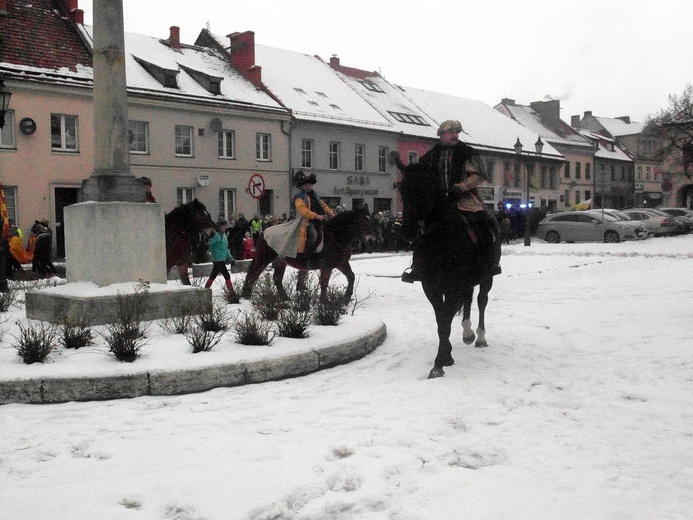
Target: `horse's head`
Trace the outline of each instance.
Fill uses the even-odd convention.
[[[214,226],[214,222],[211,217],[204,204],[196,199],[177,207],[166,215],[166,221],[167,229],[171,232],[179,231],[192,232],[196,232],[206,228]]]
[[[369,212],[367,206],[363,206],[356,210],[345,211],[337,214],[325,224],[325,233],[334,237],[336,242],[342,244],[350,244],[355,237],[362,235],[369,225]]]
[[[189,203],[188,210],[190,219],[198,230],[213,227],[215,223],[208,211],[205,205],[196,199]]]
[[[399,189],[403,206],[403,233],[406,238],[411,240],[416,236],[420,222],[429,223],[442,208],[445,204],[445,196],[433,172],[426,165],[415,163],[405,167]]]

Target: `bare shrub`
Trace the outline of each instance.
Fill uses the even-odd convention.
[[[106,330],[100,334],[108,346],[108,352],[121,362],[133,362],[140,356],[140,352],[145,343],[145,336],[138,323],[130,323],[126,324],[120,323],[112,323],[106,325]]]
[[[17,304],[18,298],[18,290],[13,286],[8,288],[7,292],[0,292],[0,313],[8,312],[12,306]]]
[[[228,312],[224,306],[213,305],[206,308],[199,314],[193,317],[193,323],[197,325],[198,327],[211,332],[225,332],[230,329]]]
[[[57,327],[54,325],[48,325],[42,322],[34,323],[30,323],[26,326],[18,322],[19,331],[19,336],[15,337],[16,342],[13,345],[22,361],[27,364],[32,364],[38,362],[42,362],[46,359],[56,346]]]
[[[61,319],[61,323],[58,327],[60,341],[65,348],[72,349],[78,349],[89,345],[93,342],[94,336],[88,321],[85,317],[77,318],[72,318],[65,316]]]
[[[338,325],[341,319],[347,312],[349,301],[345,299],[345,295],[346,289],[343,287],[330,285],[326,292],[326,296],[317,302],[313,309],[313,316],[316,323],[320,325],[329,326],[334,326]]]
[[[199,326],[193,326],[185,334],[186,339],[193,348],[193,353],[206,352],[210,350],[219,343],[226,331],[224,330],[218,330],[214,331],[205,329]]]
[[[280,295],[273,282],[272,277],[268,274],[265,275],[259,279],[255,286],[250,299],[251,304],[257,313],[265,320],[273,321],[277,319],[281,310],[287,307],[287,303]]]
[[[274,330],[274,326],[271,322],[263,320],[258,312],[241,313],[236,319],[231,327],[235,335],[237,342],[246,345],[270,345],[276,334]]]
[[[311,311],[301,311],[291,308],[280,311],[277,321],[277,328],[279,336],[291,338],[304,338],[308,337],[308,330],[313,320]]]

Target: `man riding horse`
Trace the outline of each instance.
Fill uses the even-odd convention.
[[[479,248],[480,260],[480,280],[500,274],[500,243],[498,225],[493,215],[486,208],[476,188],[486,177],[481,166],[478,153],[475,149],[459,140],[459,135],[462,130],[461,122],[454,120],[446,120],[440,126],[437,133],[441,140],[420,158],[419,164],[426,166],[437,175],[442,190],[454,201],[473,237]],[[422,280],[419,265],[419,253],[414,243],[414,248],[411,269],[403,272],[402,281],[409,283]],[[401,170],[406,166],[400,161],[398,152],[392,152],[391,159]]]
[[[313,188],[317,181],[315,174],[307,174],[299,169],[294,175],[294,186],[299,190],[293,197],[293,203],[296,210],[296,219],[289,223],[270,227],[264,232],[264,237],[270,247],[281,256],[293,258],[308,264],[314,263],[321,249],[322,235],[322,226],[327,217],[333,217],[334,213],[325,202],[321,200]]]

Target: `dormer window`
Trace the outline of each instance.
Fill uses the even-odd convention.
[[[191,77],[202,87],[213,95],[218,95],[221,93],[220,86],[223,79],[222,77],[213,76],[180,64],[178,64],[180,68],[186,72]]]
[[[392,115],[394,119],[400,122],[417,125],[424,126],[430,126],[423,118],[417,115],[389,111],[390,115]]]
[[[364,80],[359,82],[367,89],[373,92],[384,93],[384,92],[381,87],[372,81],[368,80]]]
[[[176,69],[168,69],[139,58],[137,56],[133,56],[136,62],[142,66],[149,74],[165,87],[170,88],[178,88],[177,78],[179,71]]]

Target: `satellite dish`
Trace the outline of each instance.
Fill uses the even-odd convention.
[[[210,122],[210,128],[212,132],[220,132],[222,129],[222,123],[220,119],[215,117]]]

